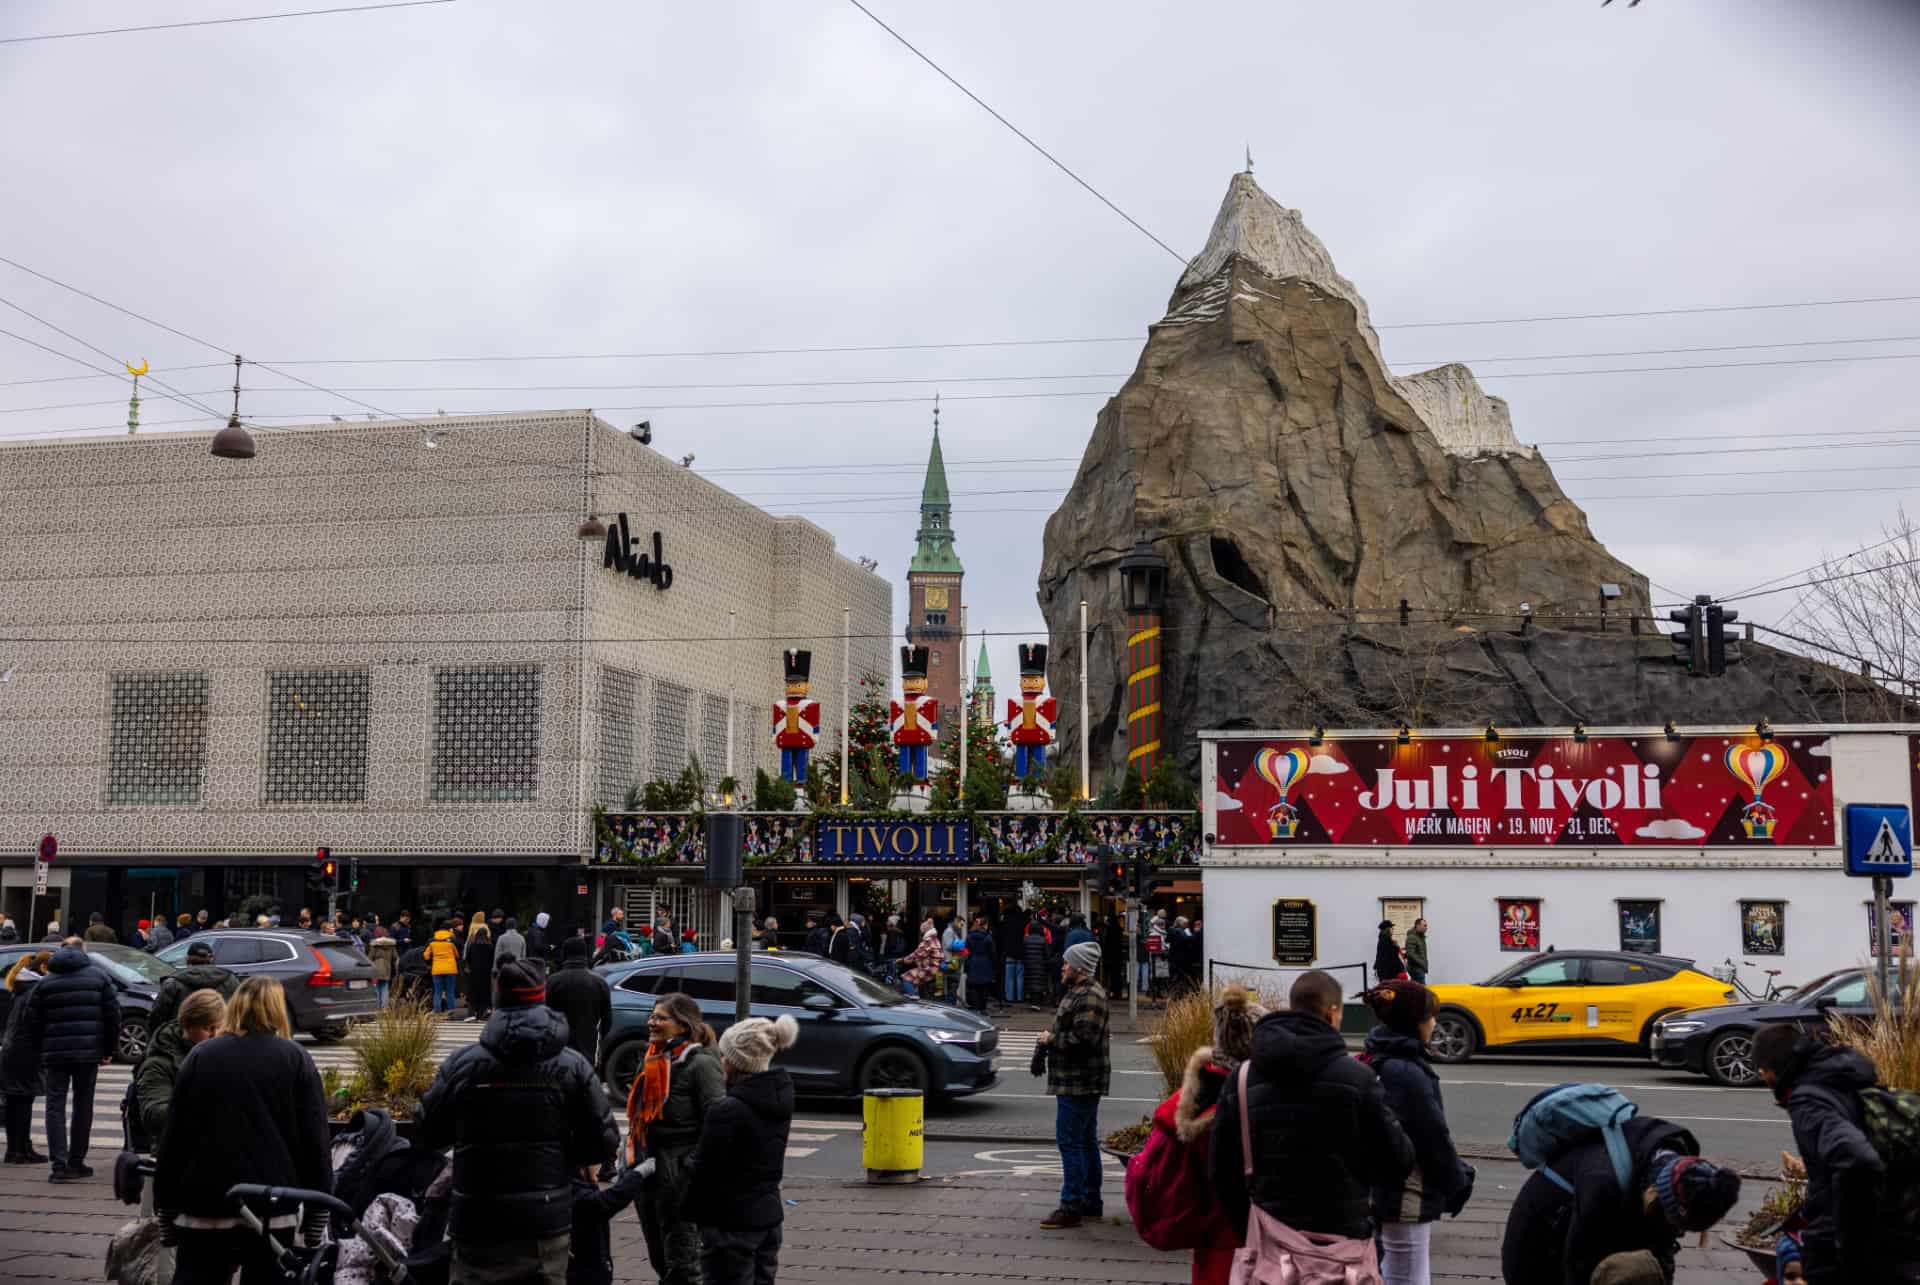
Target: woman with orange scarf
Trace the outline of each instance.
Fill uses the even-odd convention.
[[[695,1001],[682,992],[661,996],[648,1020],[650,1045],[640,1072],[634,1079],[627,1103],[629,1164],[652,1158],[657,1165],[636,1203],[651,1263],[663,1285],[701,1285],[701,1238],[698,1226],[682,1218],[681,1208],[689,1178],[687,1161],[699,1139],[707,1109],[725,1095],[725,1074],[714,1051],[717,1041]]]

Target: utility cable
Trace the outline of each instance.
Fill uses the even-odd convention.
[[[847,0],[889,35],[1077,184],[1184,266],[1188,263],[1188,259],[1159,238],[954,77],[858,0]]]
[[[325,16],[446,4],[456,0],[388,0],[384,3],[338,7],[301,11],[182,21],[104,29],[0,38],[0,45],[20,44],[190,28],[230,25],[316,16]]]

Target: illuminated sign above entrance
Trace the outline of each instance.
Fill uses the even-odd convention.
[[[963,864],[969,860],[972,840],[970,823],[964,820],[869,820],[822,817],[816,821],[815,844],[816,862],[823,864]]]

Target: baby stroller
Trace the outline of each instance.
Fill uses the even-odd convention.
[[[309,1209],[324,1209],[349,1238],[360,1237],[362,1230],[351,1205],[331,1195],[313,1190],[238,1184],[228,1189],[227,1196],[245,1227],[263,1240],[274,1250],[283,1281],[290,1285],[324,1285],[332,1280],[341,1242],[331,1241],[314,1248],[287,1243],[272,1234],[254,1210],[253,1203],[266,1208],[275,1202],[298,1201]],[[414,1278],[410,1275],[406,1258],[393,1253],[379,1236],[364,1237],[389,1285],[410,1285]]]

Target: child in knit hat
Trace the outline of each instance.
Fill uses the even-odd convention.
[[[681,1214],[703,1228],[702,1276],[707,1285],[744,1285],[774,1280],[785,1212],[780,1190],[794,1103],[793,1083],[786,1069],[772,1066],[775,1055],[795,1044],[799,1026],[790,1015],[776,1019],[750,1018],[726,1029],[717,1044],[728,1083],[728,1095],[708,1109],[699,1141],[687,1163],[690,1174]]]

